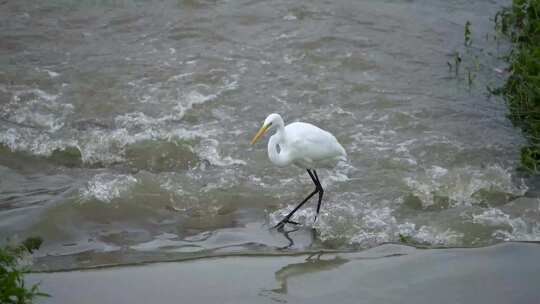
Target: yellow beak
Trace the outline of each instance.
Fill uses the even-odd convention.
[[[270,126],[270,124],[268,125],[263,125],[256,134],[251,141],[251,145],[255,144],[258,139],[267,131]]]

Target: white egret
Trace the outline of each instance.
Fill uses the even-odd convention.
[[[312,197],[318,193],[319,195],[316,215],[314,220],[316,220],[320,210],[323,195],[324,191],[315,168],[334,166],[337,161],[346,157],[346,151],[332,134],[311,124],[302,122],[295,122],[285,126],[282,117],[278,114],[269,114],[262,126],[251,141],[252,146],[263,134],[272,129],[276,129],[275,134],[270,137],[268,144],[268,154],[270,161],[279,167],[283,167],[292,164],[302,168],[306,169],[315,186],[315,190],[311,193],[274,227],[282,227],[285,223],[298,224],[290,219],[294,213]]]

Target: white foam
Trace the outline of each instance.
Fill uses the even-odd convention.
[[[46,156],[50,156],[53,151],[63,149],[68,146],[75,146],[75,142],[62,140],[53,138],[48,133],[44,133],[34,129],[24,128],[8,128],[8,129],[0,133],[0,143],[5,144],[11,151],[27,151],[35,155]]]
[[[516,218],[509,221],[512,228],[511,231],[501,229],[494,232],[493,237],[497,239],[501,239],[505,241],[540,241],[540,225],[537,223],[533,223],[529,225],[521,218]]]
[[[239,159],[232,158],[231,156],[221,156],[221,154],[218,150],[219,145],[219,141],[215,139],[204,139],[196,146],[195,150],[198,155],[203,159],[207,160],[209,162],[213,165],[220,166],[243,165],[248,164],[244,161]]]
[[[131,112],[125,114],[119,115],[115,117],[115,125],[118,127],[127,129],[128,128],[139,126],[153,126],[158,124],[164,121],[164,118],[154,118],[147,115],[141,112]]]
[[[424,244],[450,246],[462,245],[464,234],[445,227],[440,227],[428,225],[417,226],[417,224],[408,221],[402,222],[394,215],[394,207],[388,202],[383,201],[373,205],[365,202],[364,198],[357,194],[353,197],[343,197],[339,202],[326,200],[315,225],[319,233],[319,237],[322,241],[337,240],[343,240],[352,245],[363,247],[370,247],[386,242],[399,241],[401,236],[410,237],[414,242]],[[293,220],[297,221],[306,226],[312,225],[316,212],[315,203],[297,211]],[[292,204],[270,214],[270,224],[274,225],[286,216],[296,205]]]
[[[433,245],[455,246],[460,244],[464,234],[456,232],[450,229],[442,230],[435,227],[427,226],[421,226],[412,236],[414,240],[420,243],[425,243]]]
[[[473,223],[476,223],[484,225],[493,226],[500,226],[509,225],[510,219],[510,215],[506,214],[499,209],[495,208],[491,208],[479,214],[473,215],[472,219]]]
[[[498,229],[492,233],[492,236],[497,239],[501,239],[505,241],[540,241],[540,225],[536,222],[528,222],[520,217],[516,217],[512,218],[510,215],[505,213],[501,210],[496,208],[491,208],[479,214],[474,214],[472,217],[472,222],[475,223],[493,227]]]
[[[304,53],[298,56],[287,55],[287,54],[283,56],[283,59],[285,63],[290,64],[295,63],[293,62],[299,61],[305,58],[305,54]]]
[[[369,210],[365,213],[362,216],[356,225],[356,230],[351,238],[350,236],[349,244],[355,244],[365,246],[370,246],[384,242],[390,242],[393,238],[395,227],[397,222],[395,217],[392,214],[392,210],[388,207],[383,207]]]
[[[167,78],[167,82],[173,81],[177,81],[182,79],[193,75],[195,73],[189,72],[187,73],[183,73],[172,76],[168,79]]]
[[[211,94],[205,95],[195,90],[193,90],[188,93],[185,96],[186,103],[177,103],[177,105],[173,108],[178,111],[178,114],[176,118],[179,119],[183,117],[184,113],[188,110],[193,109],[191,108],[195,105],[202,104],[206,102],[211,101],[216,99],[218,95],[214,94]]]
[[[131,190],[134,185],[138,182],[136,178],[130,175],[126,175],[118,174],[118,175],[107,173],[102,173],[94,176],[80,192],[83,199],[83,201],[95,199],[106,203],[110,203],[114,199],[119,197]]]
[[[435,204],[435,196],[448,198],[452,206],[469,206],[477,202],[475,195],[480,190],[497,191],[517,195],[522,195],[527,189],[524,183],[517,185],[513,182],[512,174],[498,165],[494,165],[483,168],[477,168],[470,166],[447,169],[439,166],[433,166],[413,176],[405,177],[404,181],[411,190],[414,195],[420,199],[425,207]]]
[[[283,18],[283,20],[289,21],[293,21],[298,19],[295,15],[291,14],[287,14],[289,15],[285,15]]]
[[[33,88],[23,88],[12,92],[12,99],[7,105],[3,107],[4,117],[8,120],[24,125],[36,128],[40,128],[49,132],[55,132],[59,130],[64,126],[64,122],[67,116],[72,113],[74,108],[72,104],[66,103],[61,103],[57,101],[61,94],[51,94],[39,89]]]
[[[50,76],[48,77],[55,78],[57,77],[60,76],[60,73],[55,72],[47,69],[43,70],[48,73],[47,74]]]
[[[96,163],[100,162],[108,164],[111,163],[120,162],[124,160],[123,154],[124,148],[127,144],[135,142],[135,138],[129,135],[129,132],[124,128],[117,129],[110,132],[102,130],[93,130],[87,131],[81,134],[80,145],[81,154],[83,162],[88,163]]]
[[[83,162],[108,164],[124,161],[125,146],[139,141],[146,140],[163,140],[208,138],[211,134],[207,127],[194,130],[196,126],[189,130],[180,127],[172,128],[195,106],[214,101],[225,92],[238,89],[240,76],[236,74],[229,75],[225,69],[214,69],[207,72],[212,75],[217,74],[221,84],[213,86],[202,84],[191,84],[183,91],[171,89],[171,85],[176,85],[176,82],[190,81],[195,72],[187,72],[173,76],[161,83],[156,83],[150,79],[145,78],[128,82],[135,96],[139,95],[140,104],[156,104],[162,108],[161,115],[151,115],[140,110],[121,114],[114,118],[114,129],[96,128],[82,131],[66,128],[67,117],[72,114],[74,109],[73,105],[57,101],[62,94],[51,94],[39,89],[25,88],[16,89],[0,86],[1,91],[11,92],[13,96],[12,101],[3,107],[4,118],[22,126],[9,127],[0,125],[0,142],[8,146],[11,150],[26,151],[40,155],[50,155],[55,149],[63,149],[69,146],[78,148],[81,152]],[[204,143],[200,150],[211,163],[222,166],[246,163],[242,160],[236,159],[230,156],[221,156],[216,145],[204,147]],[[57,76],[51,70],[51,77]],[[211,136],[219,136],[218,133]]]

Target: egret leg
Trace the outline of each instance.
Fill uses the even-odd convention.
[[[322,189],[319,184],[316,178],[308,168],[307,171],[310,176],[316,187],[314,191],[311,193],[299,204],[281,221],[276,225],[275,224],[274,228],[281,227],[286,223],[289,223],[298,225],[298,223],[290,220],[290,219],[296,211],[300,208],[312,197]]]
[[[324,195],[324,190],[322,187],[322,185],[316,172],[316,170],[313,170],[313,173],[317,181],[319,198],[318,197],[318,202],[315,219],[314,218],[314,222],[316,221],[319,214],[322,201],[323,193]]]

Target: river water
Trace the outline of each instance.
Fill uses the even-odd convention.
[[[36,262],[42,269],[49,269],[160,260],[231,253],[267,253],[327,249],[359,249],[401,240],[434,246],[482,246],[506,240],[540,240],[540,215],[539,186],[518,170],[519,147],[525,139],[506,117],[506,107],[500,98],[488,95],[486,87],[496,87],[506,78],[502,59],[509,46],[495,34],[493,18],[498,9],[509,1],[377,0],[304,1],[184,0],[173,1],[99,0],[4,1],[0,1],[0,239],[16,239],[39,234],[45,241]],[[318,171],[326,191],[319,220],[313,224],[315,201],[296,214],[301,226],[286,234],[270,229],[314,187],[302,168],[277,169],[268,160],[265,146],[268,136],[255,146],[248,144],[264,118],[273,111],[281,114],[286,122],[301,121],[313,123],[335,134],[348,152],[348,161],[331,170]],[[472,46],[464,46],[464,24],[471,21]],[[462,59],[456,72],[456,51]]]

